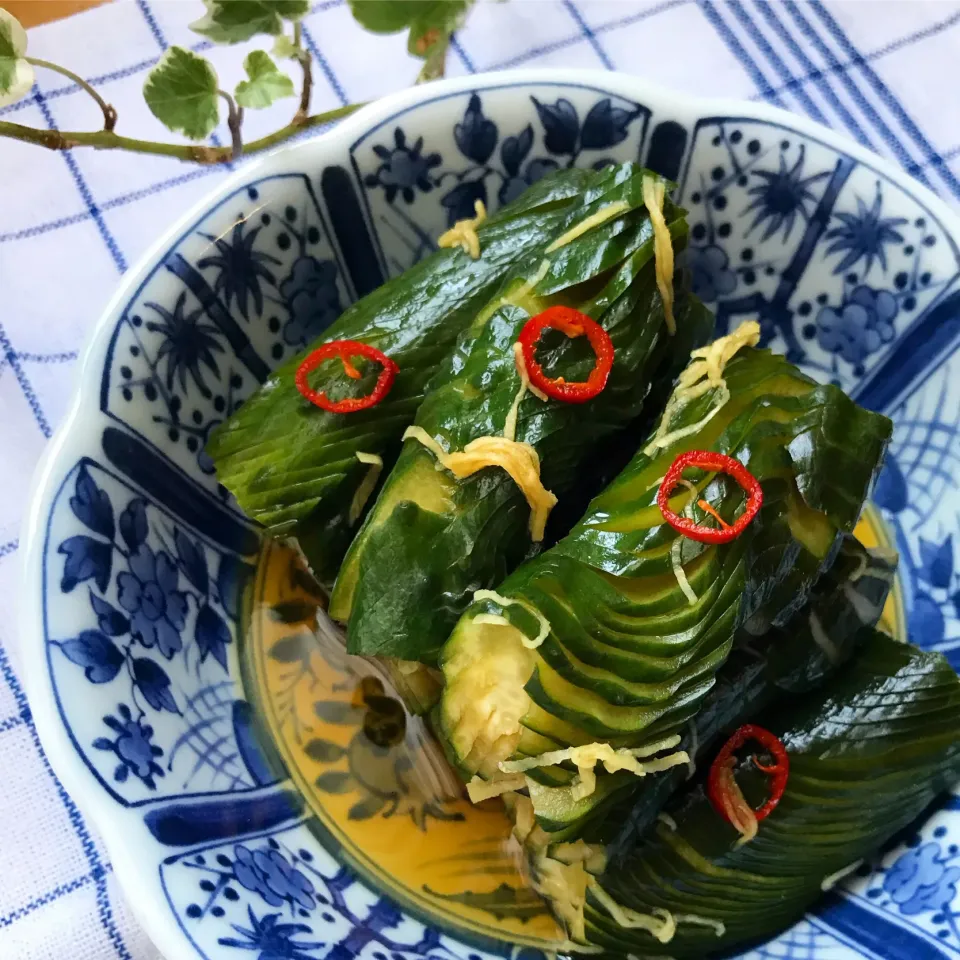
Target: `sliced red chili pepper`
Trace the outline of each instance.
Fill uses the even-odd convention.
[[[533,385],[551,398],[570,403],[583,403],[598,395],[605,387],[612,368],[614,357],[613,343],[604,329],[588,316],[572,308],[561,306],[553,306],[528,320],[521,331],[518,339],[529,378]],[[544,372],[535,355],[536,346],[543,331],[548,328],[557,329],[572,338],[586,336],[596,356],[596,362],[586,381],[568,382],[562,377],[550,378]]]
[[[728,543],[737,537],[755,517],[762,506],[763,498],[762,488],[758,480],[736,459],[719,453],[708,451],[690,451],[677,457],[665,475],[657,493],[656,502],[666,522],[685,537],[704,543],[714,545]],[[678,515],[670,508],[669,498],[682,479],[683,471],[688,468],[694,468],[730,475],[742,488],[748,497],[743,512],[732,524],[728,524],[704,501],[698,501],[701,507],[721,522],[720,528],[700,524],[688,517]]]
[[[324,410],[336,413],[352,413],[375,406],[389,393],[399,368],[396,363],[379,350],[369,345],[354,340],[340,340],[326,343],[308,355],[298,368],[295,377],[295,383],[299,392],[312,403]],[[373,390],[369,395],[355,398],[351,397],[336,401],[330,399],[324,391],[317,391],[310,387],[307,377],[316,367],[327,360],[339,358],[343,364],[345,373],[353,379],[359,379],[362,375],[350,361],[352,356],[361,356],[380,364],[382,368]]]
[[[753,761],[757,768],[771,777],[768,799],[754,814],[757,821],[762,821],[775,809],[783,795],[789,775],[789,759],[783,744],[773,733],[757,725],[747,724],[738,728],[719,751],[710,768],[706,786],[707,796],[718,813],[729,821],[727,810],[739,790],[732,776],[732,768],[735,761],[734,753],[750,740],[759,743],[772,757],[774,762],[770,765],[762,765],[754,756]],[[741,793],[737,799],[742,799]]]

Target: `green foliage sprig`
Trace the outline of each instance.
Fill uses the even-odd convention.
[[[272,51],[254,50],[243,61],[246,76],[231,93],[222,88],[214,66],[205,57],[180,46],[171,47],[150,72],[144,85],[144,97],[149,110],[166,128],[193,141],[205,141],[220,123],[223,105],[231,138],[230,146],[151,141],[127,137],[118,132],[118,113],[91,84],[64,66],[27,55],[27,33],[14,16],[0,6],[0,107],[25,98],[33,87],[35,68],[56,71],[81,87],[96,102],[103,115],[103,128],[95,131],[64,131],[38,128],[0,120],[0,136],[58,150],[83,146],[165,156],[202,164],[222,163],[272,147],[301,131],[337,120],[357,110],[363,104],[351,104],[317,114],[310,114],[313,79],[311,55],[303,43],[301,20],[309,12],[309,0],[204,0],[205,12],[190,28],[216,44],[237,44],[262,36],[273,38]],[[359,25],[374,33],[408,32],[408,52],[424,61],[416,83],[443,77],[452,34],[462,25],[474,0],[348,0],[349,7]],[[297,97],[297,86],[285,70],[287,61],[300,70],[299,102],[291,119],[273,133],[247,143],[242,137],[245,110],[270,108],[281,99]]]

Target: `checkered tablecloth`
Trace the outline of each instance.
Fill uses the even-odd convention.
[[[21,680],[15,623],[19,575],[18,533],[37,459],[64,411],[73,387],[77,354],[122,274],[155,237],[225,176],[225,171],[191,167],[164,159],[81,150],[61,155],[0,139],[0,771],[0,956],[5,960],[153,960],[158,954],[140,931],[114,879],[104,848],[50,770],[37,739]],[[603,67],[635,74],[692,94],[761,99],[819,120],[893,160],[953,204],[960,204],[960,129],[956,101],[960,83],[960,0],[843,0],[763,3],[758,0],[511,0],[505,3],[481,2],[454,46],[449,72],[459,74],[521,66]],[[198,0],[123,0],[30,32],[30,54],[66,64],[95,83],[119,110],[123,133],[159,140],[167,136],[145,109],[140,91],[147,72],[170,44],[207,50],[228,89],[240,78],[243,49],[212,49],[187,27],[202,12]],[[314,110],[376,97],[409,84],[418,70],[401,37],[371,36],[359,30],[342,0],[318,2],[304,24],[304,37],[317,62]],[[97,129],[99,110],[81,91],[58,75],[41,71],[31,98],[0,111],[0,118],[40,128]],[[249,116],[250,137],[274,127],[277,116]]]

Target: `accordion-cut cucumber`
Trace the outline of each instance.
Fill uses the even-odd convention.
[[[604,456],[604,447],[638,416],[654,381],[674,379],[693,349],[710,337],[714,319],[685,289],[677,274],[676,336],[669,335],[656,277],[653,230],[647,210],[641,206],[596,226],[552,253],[533,278],[518,278],[481,311],[430,388],[414,423],[448,452],[463,450],[471,441],[504,434],[514,409],[516,441],[529,444],[538,454],[542,485],[562,501],[577,487],[586,460]],[[381,493],[346,556],[331,599],[330,615],[347,623],[349,651],[368,656],[392,656],[432,663],[475,591],[493,587],[540,545],[531,536],[531,507],[517,483],[500,466],[489,466],[462,480],[437,467],[437,457],[417,439],[408,439]],[[610,335],[616,354],[607,387],[589,402],[575,405],[526,393],[518,408],[513,407],[521,385],[513,347],[529,318],[554,305],[572,306],[598,322]],[[584,381],[596,360],[585,339],[544,336],[538,361],[571,381]],[[687,234],[683,211],[667,201],[665,219],[679,247]],[[632,181],[623,183],[623,204],[636,202],[644,178],[655,176],[637,167]]]
[[[439,711],[439,727],[462,771],[492,779],[500,774],[500,762],[519,758],[528,731],[561,748],[606,741],[615,747],[639,748],[680,732],[702,706],[740,628],[759,634],[785,623],[801,608],[818,578],[833,562],[843,536],[854,527],[892,428],[888,419],[859,408],[836,387],[817,385],[784,359],[761,349],[743,348],[723,371],[730,399],[704,424],[704,417],[716,407],[718,387],[680,407],[668,426],[672,433],[687,424],[701,426],[650,455],[641,451],[591,506],[586,516],[557,546],[519,568],[496,591],[512,603],[485,599],[473,603],[461,618],[440,657],[446,684]],[[692,449],[714,450],[740,459],[763,486],[764,505],[756,519],[733,542],[713,547],[682,538],[682,567],[697,599],[691,604],[680,588],[670,551],[679,535],[664,521],[654,499],[661,479],[679,452]],[[744,498],[739,487],[706,475],[696,482],[699,496],[731,518]],[[544,621],[548,624],[546,640],[532,650]]]
[[[767,938],[799,919],[835,875],[872,853],[916,817],[960,776],[960,680],[941,654],[927,653],[873,631],[859,654],[821,688],[784,704],[775,704],[756,721],[782,740],[789,758],[789,775],[782,798],[751,841],[738,846],[739,834],[717,813],[697,783],[669,806],[669,822],[658,823],[654,832],[623,864],[606,868],[597,888],[587,889],[585,939],[615,956],[700,958]],[[665,942],[640,929],[624,929],[603,903],[609,901],[632,912],[676,920],[676,932]],[[746,758],[735,775],[749,803],[758,806],[766,795],[769,780]],[[711,924],[683,922],[689,915]]]
[[[752,721],[767,706],[815,688],[852,657],[879,620],[896,571],[895,558],[883,550],[870,551],[851,536],[846,534],[836,560],[815,586],[806,605],[784,628],[772,629],[759,638],[750,638],[745,631],[738,632],[731,655],[716,676],[716,683],[685,732],[680,746],[687,751],[696,770],[708,764],[718,740],[744,723]],[[565,824],[568,836],[583,836],[588,842],[604,844],[611,864],[623,859],[650,827],[669,798],[691,776],[687,768],[675,768],[655,777],[627,784],[605,804],[611,811],[602,817],[591,811],[579,811],[581,821]]]
[[[348,308],[317,342],[273,372],[261,388],[213,433],[207,447],[219,477],[246,513],[274,533],[303,534],[301,545],[318,578],[331,581],[351,538],[350,507],[369,467],[356,458],[357,452],[381,455],[388,461],[396,454],[402,432],[412,421],[427,384],[463,329],[514,267],[535,269],[546,247],[574,223],[612,201],[632,169],[628,166],[595,171],[569,170],[547,176],[478,228],[482,256],[474,260],[460,248],[439,250]],[[327,413],[312,404],[297,391],[293,377],[303,358],[323,343],[343,339],[357,340],[376,347],[397,362],[400,371],[388,396],[373,408],[350,414]],[[328,363],[311,374],[311,386],[335,396],[370,394],[379,368],[357,362],[364,378],[351,381],[340,364]]]

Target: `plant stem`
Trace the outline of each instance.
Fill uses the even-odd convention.
[[[232,144],[232,154],[231,159],[236,160],[243,152],[242,132],[243,115],[243,108],[238,108],[234,99],[230,94],[223,90],[218,90],[218,94],[225,100],[228,106],[228,113],[227,124],[231,134]]]
[[[24,58],[32,65],[58,73],[66,77],[78,85],[90,95],[97,103],[104,115],[104,129],[107,133],[113,131],[117,121],[117,111],[112,105],[108,104],[92,86],[77,74],[67,68],[43,59],[32,57]]]
[[[303,71],[303,82],[300,101],[298,109],[293,120],[293,124],[302,124],[309,115],[312,86],[312,58],[308,55],[302,55],[298,57]],[[294,25],[293,44],[302,51],[302,26],[298,20]]]
[[[98,149],[121,149],[136,153],[164,156],[205,165],[229,162],[233,157],[233,147],[215,147],[200,145],[165,143],[141,140],[122,136],[107,130],[97,132],[44,130],[0,120],[0,136],[34,144],[54,150],[68,150],[82,145]],[[306,118],[300,123],[291,123],[273,133],[247,144],[243,149],[244,156],[259,152],[279,144],[302,130],[326,124],[352,114],[365,104],[351,104]]]
[[[449,35],[444,41],[438,44],[436,48],[427,58],[416,79],[415,84],[417,85],[444,77],[446,68],[446,61],[449,48],[450,38]]]

